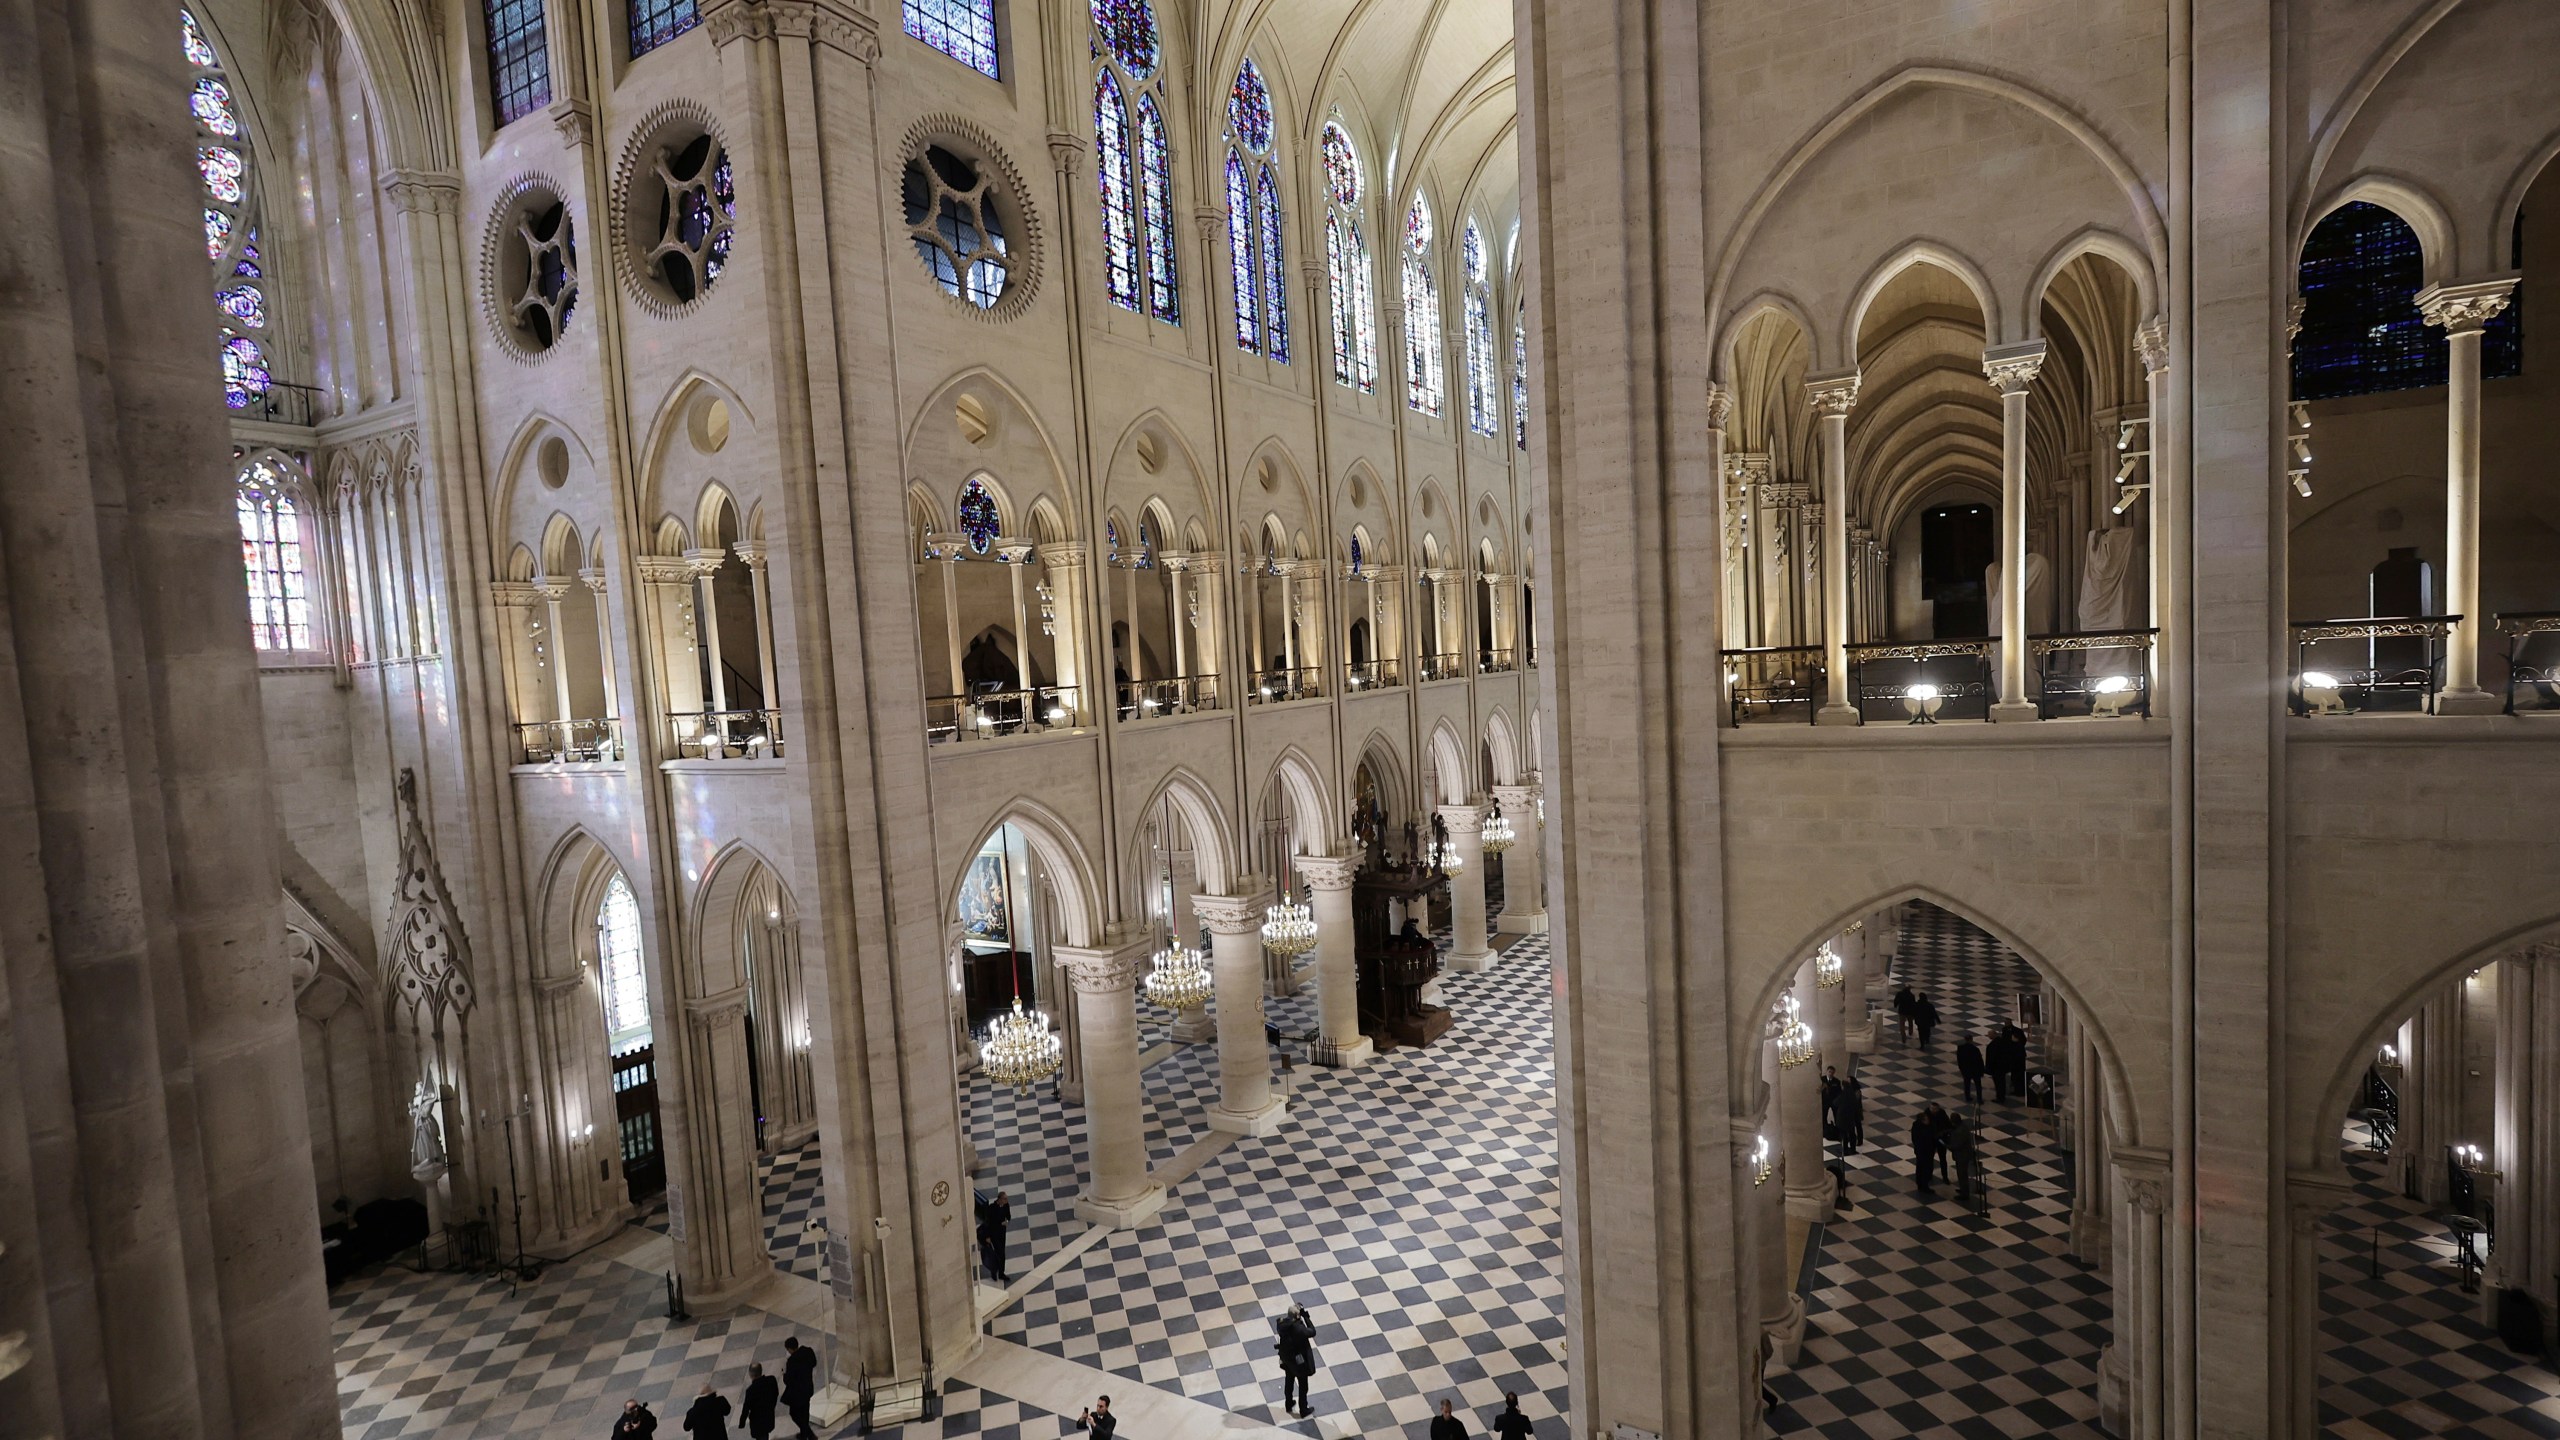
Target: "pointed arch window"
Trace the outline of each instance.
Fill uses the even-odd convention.
[[[1170,324],[1180,324],[1169,139],[1163,112],[1159,33],[1148,0],[1092,0],[1097,172],[1103,215],[1106,290],[1113,302]]]
[[[1273,125],[1269,93],[1255,62],[1249,58],[1240,67],[1229,96],[1225,177],[1232,278],[1235,301],[1235,339],[1239,348],[1285,364],[1289,358],[1283,232],[1272,156]]]
[[[196,163],[204,192],[202,206],[205,239],[220,319],[216,340],[223,375],[225,407],[235,411],[266,411],[274,386],[266,344],[270,321],[261,233],[260,197],[245,125],[220,57],[194,14],[181,9],[182,48],[192,73],[187,103],[196,131]]]
[[[1000,78],[994,6],[994,0],[902,0],[902,15],[904,32],[990,78]]]
[[[502,126],[549,105],[551,98],[544,0],[483,0],[489,79],[497,123]]]
[[[598,966],[610,1047],[616,1054],[650,1042],[651,1032],[648,991],[637,902],[624,876],[617,871],[608,881],[596,914]]]
[[[1403,275],[1409,407],[1431,417],[1442,412],[1445,391],[1440,302],[1429,259],[1434,227],[1426,199],[1417,194],[1409,209],[1405,224],[1405,253]]]
[[[2387,207],[2359,201],[2345,204],[2322,219],[2305,240],[2299,261],[2298,292],[2303,303],[2302,324],[2292,347],[2292,399],[2314,400],[2446,384],[2449,352],[2442,333],[2426,323],[2413,300],[2425,283],[2423,248],[2415,230]],[[2481,369],[2485,379],[2521,374],[2520,293],[2484,328]],[[2519,214],[2513,254],[2521,261],[2521,218]]]
[[[988,554],[999,534],[1001,523],[1000,510],[994,497],[985,482],[972,478],[960,494],[957,511],[961,529],[972,551],[981,556]]]
[[[696,0],[629,0],[628,9],[630,53],[635,59],[696,28],[701,18]]]
[[[1490,313],[1488,270],[1484,244],[1478,225],[1470,220],[1462,234],[1461,249],[1464,286],[1464,319],[1470,431],[1488,438],[1499,433],[1501,416],[1497,360]]]
[[[1365,393],[1374,392],[1377,368],[1372,258],[1358,218],[1364,179],[1358,155],[1339,120],[1327,122],[1320,141],[1328,208],[1325,231],[1333,349],[1333,368],[1336,381]]]
[[[1515,443],[1519,449],[1526,451],[1526,425],[1527,401],[1525,331],[1525,303],[1516,309],[1512,345],[1511,389]]]
[[[312,620],[313,597],[308,517],[289,476],[270,461],[259,459],[242,472],[237,483],[236,506],[253,639],[259,651],[289,653],[315,650]]]

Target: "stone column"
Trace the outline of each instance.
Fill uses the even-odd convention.
[[[954,698],[955,737],[966,738],[969,719],[963,665],[963,648],[956,575],[963,538],[955,536],[928,536],[928,555],[942,563],[942,591],[945,620],[946,657],[949,692]]]
[[[1510,934],[1545,934],[1549,923],[1544,904],[1542,867],[1543,853],[1542,826],[1538,817],[1539,786],[1533,785],[1494,786],[1493,793],[1501,814],[1513,823],[1515,842],[1503,855],[1506,871],[1505,904],[1497,925],[1500,932]]]
[[[2163,1440],[2168,1376],[2163,1344],[2169,1318],[2164,1309],[2162,1220],[2167,1204],[2169,1176],[2165,1155],[2120,1152],[2115,1161],[2115,1189],[2121,1206],[2117,1227],[2122,1260],[2115,1281],[2115,1338],[2100,1358],[2101,1427],[2122,1440]]]
[[[684,998],[676,1008],[683,1021],[680,1038],[659,1031],[659,1055],[665,1057],[669,1038],[678,1038],[683,1048],[681,1079],[670,1094],[666,1069],[661,1066],[661,1104],[682,1107],[685,1145],[667,1147],[671,1193],[681,1186],[683,1221],[669,1223],[687,1282],[687,1304],[712,1314],[739,1304],[774,1270],[765,1235],[748,1077],[747,988],[742,984],[710,995]]]
[[[560,755],[566,756],[572,744],[572,720],[576,719],[571,694],[562,612],[562,604],[568,592],[567,582],[545,581],[537,587],[544,604],[548,642],[542,649],[542,659],[551,673],[554,710]]]
[[[1375,1057],[1375,1045],[1359,1028],[1356,960],[1352,892],[1361,857],[1353,841],[1338,838],[1332,845],[1336,856],[1296,856],[1296,868],[1309,889],[1309,900],[1319,939],[1315,954],[1320,1026],[1323,1038],[1334,1051],[1334,1064],[1342,1068],[1357,1068]]]
[[[1784,1177],[1787,1158],[1780,1145],[1784,1108],[1773,1081],[1762,1086],[1767,1095],[1759,1124],[1753,1127],[1750,1147],[1756,1152],[1759,1140],[1765,1138],[1771,1147],[1771,1173],[1757,1181],[1743,1203],[1751,1252],[1754,1256],[1761,1332],[1772,1344],[1777,1358],[1792,1365],[1800,1355],[1806,1324],[1806,1310],[1788,1262],[1788,1217]],[[1774,1057],[1765,1059],[1764,1068],[1774,1073]],[[1761,1047],[1766,1058],[1772,1048],[1764,1042]]]
[[[2289,1423],[2280,1423],[2276,1433],[2294,1436],[2322,1435],[2318,1401],[2320,1360],[2326,1340],[2321,1331],[2320,1239],[2329,1214],[2356,1194],[2351,1185],[2293,1175],[2287,1177],[2285,1202],[2289,1223],[2284,1264],[2283,1312],[2288,1331],[2285,1358]],[[2494,1290],[2484,1286],[2483,1296],[2494,1296]]]
[[[1240,896],[1197,895],[1193,904],[1210,929],[1221,1096],[1207,1117],[1211,1129],[1242,1135],[1273,1135],[1286,1123],[1286,1100],[1271,1094],[1271,1060],[1261,1003],[1262,957],[1259,929],[1273,893],[1254,884],[1252,893]]]
[[[578,579],[592,592],[597,628],[598,653],[605,719],[617,718],[621,713],[614,658],[615,649],[612,639],[612,624],[607,597],[608,576],[604,569],[580,569]]]
[[[1499,959],[1488,943],[1481,834],[1484,815],[1481,805],[1470,803],[1441,805],[1437,810],[1447,829],[1460,868],[1450,875],[1452,945],[1447,957],[1448,968],[1459,973],[1488,971]]]
[[[1086,547],[1081,541],[1040,546],[1038,557],[1044,571],[1043,627],[1050,640],[1053,683],[1072,693],[1065,703],[1072,723],[1080,723],[1090,713],[1091,698],[1082,689],[1087,668],[1082,662],[1077,637],[1085,635],[1084,570]]]
[[[1869,977],[1877,945],[1879,915],[1870,914],[1859,922],[1843,947],[1843,967],[1842,1006],[1845,1048],[1852,1055],[1868,1053],[1874,1049],[1874,1031],[1869,999]]]
[[[1797,1065],[1780,1067],[1778,1082],[1782,1133],[1786,1158],[1786,1211],[1790,1216],[1817,1221],[1829,1218],[1834,1196],[1833,1180],[1825,1164],[1826,1157],[1821,1129],[1819,1042],[1814,1056]],[[1792,986],[1801,1020],[1814,1029],[1816,1041],[1822,1040],[1812,963],[1799,964]]]
[[[2533,1132],[2536,1110],[2552,1106],[2554,1097],[2538,1089],[2535,1020],[2540,1008],[2537,992],[2547,978],[2534,950],[2497,961],[2493,1113],[2489,1166],[2500,1174],[2493,1193],[2498,1229],[2487,1267],[2483,1309],[2493,1325],[2497,1291],[2517,1288],[2532,1296],[2544,1293],[2552,1268],[2543,1262],[2535,1233],[2550,1202],[2535,1183],[2541,1159]]]
[[[1145,935],[1120,937],[1104,948],[1055,947],[1054,954],[1076,995],[1076,1026],[1084,1063],[1084,1108],[1088,1133],[1087,1184],[1076,1204],[1076,1214],[1093,1223],[1124,1229],[1144,1223],[1163,1207],[1167,1191],[1149,1175],[1145,1142],[1142,1086],[1134,991],[1139,962],[1148,950]]]
[[[544,719],[558,720],[564,716],[540,716],[537,712],[548,707],[549,697],[540,690],[530,673],[535,669],[531,614],[541,595],[532,583],[499,581],[489,585],[492,608],[497,611],[502,640],[499,668],[511,703],[511,718],[518,727],[540,724]],[[521,748],[526,734],[520,727],[513,739],[511,760],[525,759]]]
[[[2480,610],[2479,561],[2482,342],[2484,325],[2507,307],[2516,280],[2510,278],[2429,286],[2413,298],[2427,322],[2444,328],[2448,347],[2447,518],[2445,585],[2438,612],[2462,616],[2448,637],[2444,684],[2437,704],[2441,713],[2484,714],[2502,710],[2502,698],[2479,688],[2479,648],[2490,618]]]
[[[2026,602],[2028,587],[2027,445],[2029,389],[2043,362],[2047,345],[2040,339],[1986,350],[1983,363],[1985,375],[2002,396],[2003,448],[1999,615],[1999,698],[1990,711],[1993,720],[2033,720],[2038,708],[2025,692],[2029,641]]]
[[[2112,1211],[2107,1199],[2111,1159],[2104,1117],[2103,1090],[2096,1047],[2082,1027],[2074,1037],[2073,1057],[2067,1079],[2073,1120],[2074,1193],[2069,1242],[2070,1253],[2105,1276],[2113,1273]]]
[[[1819,501],[1823,505],[1822,550],[1824,597],[1821,625],[1826,681],[1825,699],[1816,716],[1817,724],[1858,724],[1859,712],[1849,693],[1848,626],[1845,580],[1847,496],[1845,422],[1857,396],[1860,378],[1855,370],[1806,377],[1807,395],[1818,417],[1821,463]]]
[[[2148,466],[2151,487],[2147,498],[2150,624],[2159,631],[2148,658],[2152,712],[2156,718],[2169,719],[2185,701],[2172,682],[2181,641],[2174,631],[2172,596],[2177,584],[2181,476],[2177,466],[2172,422],[2167,323],[2154,318],[2136,329],[2136,350],[2145,368]]]
[[[1815,982],[1814,993],[1818,1016],[1813,1020],[1820,1043],[1822,1067],[1838,1070],[1845,1076],[1852,1071],[1848,1038],[1850,990],[1847,982],[1848,952],[1858,948],[1860,933],[1845,933],[1826,943],[1826,948],[1841,960],[1840,982],[1828,985],[1821,984],[1818,964],[1808,963],[1805,969]]]
[[[1017,664],[1017,688],[1026,694],[1021,715],[1027,724],[1038,724],[1046,718],[1037,706],[1028,634],[1029,614],[1027,568],[1034,552],[1030,543],[1006,540],[999,542],[995,549],[998,559],[1005,564],[1009,573]]]
[[[1185,575],[1188,564],[1187,556],[1167,555],[1160,560],[1167,573],[1169,590],[1168,611],[1173,650],[1173,677],[1180,680],[1191,676],[1188,609],[1185,603]],[[1177,693],[1176,705],[1187,703],[1188,693]]]
[[[706,649],[705,671],[710,695],[709,708],[716,713],[729,711],[724,660],[715,591],[715,576],[726,558],[725,552],[717,549],[686,550],[683,557],[690,568],[694,584],[696,632]]]
[[[732,550],[749,571],[752,594],[752,607],[755,620],[760,682],[767,709],[778,711],[781,705],[773,646],[772,618],[768,590],[768,549],[761,541],[738,541],[731,546]]]

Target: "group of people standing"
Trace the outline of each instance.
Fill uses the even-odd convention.
[[[1947,1179],[1951,1166],[1959,1200],[1970,1200],[1978,1191],[1980,1180],[1976,1134],[1973,1126],[1961,1115],[1951,1113],[1936,1102],[1930,1102],[1914,1120],[1911,1133],[1916,1189],[1924,1195],[1935,1195],[1932,1178]]]
[[[1986,1071],[1993,1077],[1998,1101],[2005,1104],[2014,1096],[2023,1101],[2027,1092],[2027,1039],[2024,1031],[2013,1023],[1999,1027],[1987,1048],[1976,1044],[1976,1037],[1969,1032],[1957,1049],[1957,1062],[1967,1100],[1979,1106],[1982,1102],[1982,1080]]]
[[[767,1440],[778,1426],[777,1410],[786,1412],[796,1427],[797,1440],[815,1440],[809,1411],[816,1392],[817,1353],[794,1337],[786,1338],[782,1379],[767,1375],[760,1363],[749,1364],[749,1381],[736,1406],[706,1380],[682,1420],[681,1431],[700,1440],[723,1436],[733,1412],[738,1415],[737,1428],[747,1431],[752,1440]],[[652,1440],[660,1421],[644,1401],[629,1399],[610,1432],[612,1440]]]

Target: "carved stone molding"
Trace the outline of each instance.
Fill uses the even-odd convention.
[[[1303,855],[1296,857],[1293,863],[1298,873],[1312,890],[1329,892],[1346,891],[1353,887],[1362,857],[1360,849],[1354,844],[1344,854],[1328,856]]]
[[[1071,132],[1052,132],[1048,133],[1046,138],[1054,170],[1061,174],[1070,175],[1080,173],[1087,146],[1082,137]]]
[[[401,826],[400,870],[391,927],[390,966],[395,994],[417,1012],[426,1029],[439,1028],[445,1016],[463,1017],[472,1009],[475,993],[469,967],[470,946],[439,867],[418,806],[415,771],[403,768],[396,784]]]
[[[2143,323],[2136,331],[2135,338],[2136,349],[2148,373],[2156,373],[2168,366],[2168,327],[2165,320],[2155,319]]]
[[[2427,323],[2443,328],[2450,335],[2476,332],[2508,306],[2517,280],[2511,278],[2426,286],[2413,299]]]
[[[1257,933],[1264,919],[1264,911],[1273,899],[1271,892],[1257,888],[1255,893],[1237,896],[1195,895],[1193,899],[1194,912],[1213,934],[1237,935]]]
[[[397,211],[404,213],[427,212],[451,215],[458,214],[461,202],[461,185],[459,177],[449,172],[408,169],[395,169],[386,174],[379,184]]]
[[[1709,382],[1707,397],[1707,418],[1710,428],[1721,430],[1725,428],[1729,420],[1733,404],[1733,395],[1731,389],[1720,382]]]
[[[732,1021],[743,1019],[749,1006],[748,987],[740,986],[708,996],[689,998],[683,1003],[688,1023],[696,1030],[710,1030]]]
[[[1982,357],[1984,374],[1994,388],[2005,396],[2025,393],[2037,376],[2046,357],[2047,347],[2045,341],[2036,340],[1987,349]]]
[[[503,609],[530,608],[540,599],[540,587],[531,582],[493,581],[488,586],[493,605]]]
[[[1144,947],[1132,945],[1116,949],[1086,949],[1060,946],[1053,949],[1054,962],[1067,976],[1078,995],[1105,996],[1132,993],[1137,979]]]
[[[1826,418],[1845,417],[1855,406],[1862,377],[1856,370],[1807,375],[1805,383],[1808,403],[1817,415]]]
[[[690,585],[695,573],[690,563],[682,557],[658,556],[651,555],[635,557],[635,566],[642,584],[667,585]]]
[[[556,102],[550,107],[548,114],[565,143],[574,148],[587,146],[592,143],[594,131],[594,115],[592,107],[585,101],[572,98]]]
[[[1486,817],[1483,806],[1472,802],[1463,804],[1445,804],[1438,807],[1436,812],[1453,835],[1480,833]]]

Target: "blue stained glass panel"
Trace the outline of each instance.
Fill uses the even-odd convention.
[[[217,56],[193,15],[182,9],[181,13],[184,53],[191,64],[200,68],[215,68],[218,63]]]
[[[974,553],[981,555],[988,554],[1001,529],[1000,512],[994,497],[983,482],[972,479],[964,488],[958,503],[958,514],[961,529]]]
[[[1271,146],[1272,118],[1269,94],[1255,63],[1248,58],[1242,65],[1232,86],[1228,106],[1228,120],[1231,134],[1244,148],[1257,155],[1266,153]]]
[[[636,58],[667,43],[698,26],[701,18],[696,0],[629,0],[629,39],[631,57]]]
[[[1277,363],[1287,363],[1290,358],[1283,233],[1277,188],[1271,165],[1262,165],[1257,182],[1257,209],[1260,232],[1265,344],[1265,355]]]
[[[1349,548],[1350,570],[1356,576],[1362,572],[1363,552],[1360,537],[1355,533],[1350,537]]]
[[[1361,167],[1345,130],[1337,123],[1328,122],[1321,134],[1322,161],[1329,195],[1334,204],[1347,206],[1358,203],[1361,186]]]
[[[550,104],[547,40],[543,0],[483,0],[488,68],[497,122],[503,125]]]
[[[236,410],[249,408],[269,391],[271,379],[262,347],[249,337],[233,335],[224,339],[221,352],[226,406]]]
[[[991,78],[999,78],[998,51],[993,0],[902,0],[902,16],[904,32]]]
[[[240,128],[233,100],[224,82],[210,75],[196,79],[190,98],[190,111],[206,131],[226,137],[238,136]]]
[[[1526,415],[1527,407],[1525,329],[1525,310],[1515,314],[1512,360],[1512,397],[1515,444],[1522,450],[1526,450]]]
[[[1166,127],[1153,92],[1142,92],[1138,99],[1139,178],[1145,231],[1149,313],[1168,323],[1179,323],[1180,311],[1171,191],[1170,158]]]
[[[2449,351],[2442,332],[2427,323],[2413,300],[2425,282],[2423,249],[2415,230],[2387,207],[2353,201],[2324,217],[2304,242],[2297,279],[2304,315],[2292,352],[2292,399],[2315,400],[2446,384]],[[2483,341],[2483,375],[2490,378],[2520,374],[2520,347],[2516,342],[2518,315],[2512,300],[2509,309],[2489,322]]]
[[[1091,0],[1097,46],[1105,47],[1131,78],[1143,80],[1154,73],[1159,54],[1157,23],[1147,0]]]
[[[216,297],[218,306],[227,314],[249,326],[263,328],[266,323],[263,295],[255,286],[241,285],[218,290]]]
[[[232,216],[207,206],[203,212],[208,258],[217,261],[226,247],[233,228]]]
[[[1240,349],[1258,352],[1261,348],[1261,327],[1256,293],[1257,273],[1253,248],[1254,229],[1251,194],[1242,157],[1231,148],[1224,163],[1228,233],[1234,301],[1234,337]]]
[[[207,145],[198,147],[199,173],[209,194],[219,203],[237,206],[245,199],[244,163],[239,152],[228,147]]]
[[[1106,67],[1097,80],[1095,106],[1097,149],[1096,171],[1100,192],[1104,240],[1107,291],[1112,302],[1133,310],[1141,308],[1137,204],[1126,110],[1117,76]]]

